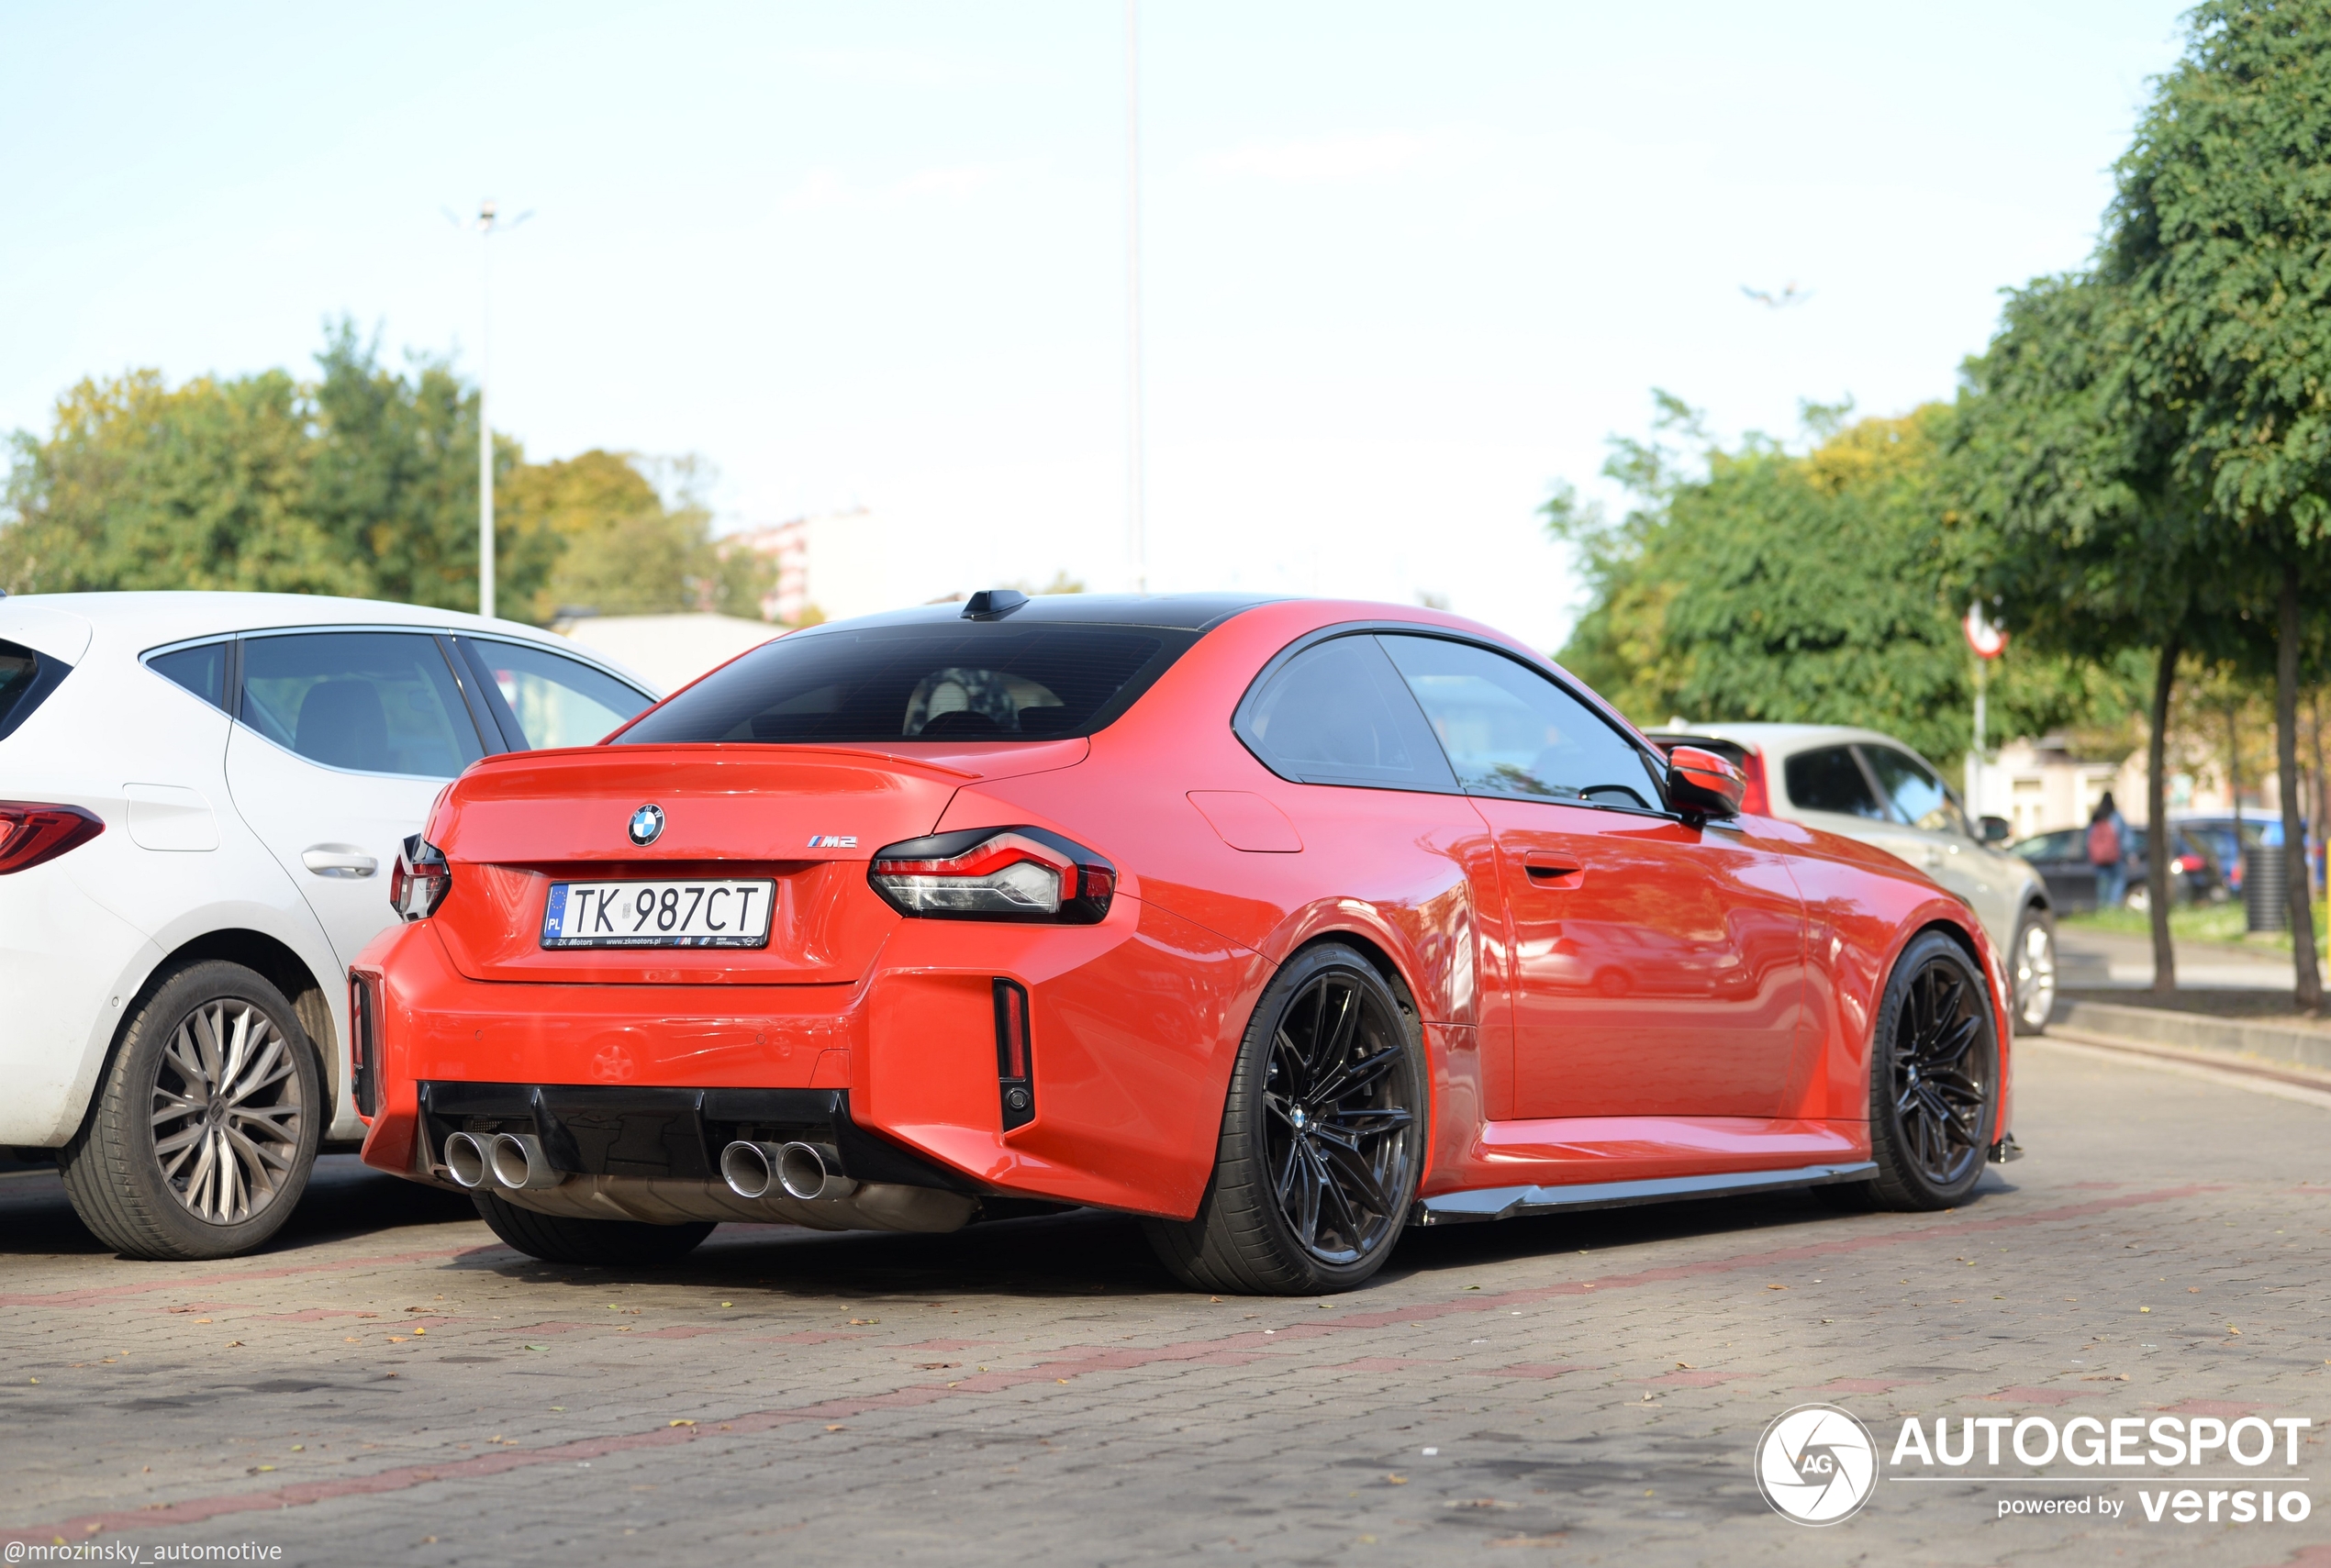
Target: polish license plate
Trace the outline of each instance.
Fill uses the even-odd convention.
[[[768,880],[720,881],[630,881],[552,884],[541,934],[541,948],[764,948],[767,943],[775,883]]]

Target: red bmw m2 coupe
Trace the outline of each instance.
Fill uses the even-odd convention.
[[[734,660],[592,747],[489,757],[449,786],[393,880],[400,924],[352,967],[353,1081],[374,1166],[464,1190],[507,1242],[551,1262],[639,1263],[680,1257],[722,1219],[927,1232],[1070,1205],[1134,1213],[1174,1273],[1209,1291],[1313,1293],[1354,1287],[1381,1265],[1405,1226],[1813,1185],[1856,1204],[1927,1209],[1958,1203],[2010,1151],[2002,973],[1969,907],[1898,859],[1793,822],[1741,814],[1741,777],[1713,753],[1656,748],[1601,700],[1517,641],[1453,616],[1405,606],[1206,595],[1038,597],[994,590],[968,601],[797,630]]]

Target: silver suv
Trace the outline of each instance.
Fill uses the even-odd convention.
[[[1716,751],[1740,764],[1748,780],[1746,811],[1790,819],[1879,847],[1919,869],[1969,905],[2012,970],[2016,1033],[2042,1033],[2054,1006],[2057,986],[2054,917],[2044,883],[2031,863],[1994,847],[2006,840],[2009,825],[1999,817],[1970,824],[1958,795],[1924,759],[1901,741],[1876,731],[1833,726],[1741,723],[1652,731],[1651,738],[1664,748],[1686,743]]]

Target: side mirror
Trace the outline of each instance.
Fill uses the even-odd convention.
[[[1980,841],[1987,845],[1998,845],[2006,843],[2013,833],[2009,820],[2000,817],[1988,815],[1980,817],[1979,823]]]
[[[1671,807],[1683,816],[1728,818],[1738,816],[1745,790],[1745,777],[1731,762],[1717,754],[1690,746],[1678,745],[1669,751],[1668,795]]]

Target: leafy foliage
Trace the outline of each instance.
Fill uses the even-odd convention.
[[[1564,488],[1545,508],[1553,532],[1577,546],[1592,594],[1561,661],[1638,720],[1814,722],[1861,725],[1899,736],[1933,759],[1957,757],[1971,742],[1972,661],[1959,628],[1964,547],[1952,525],[1943,454],[1953,436],[1954,410],[1929,405],[1902,418],[1849,421],[1848,407],[1807,406],[1812,447],[1799,454],[1754,433],[1730,451],[1710,439],[1699,416],[1679,399],[1659,393],[1654,439],[1614,439],[1604,472],[1635,498],[1615,523]],[[2036,732],[2078,717],[2126,717],[2127,671],[2088,667],[2016,650],[2000,661],[1990,701],[2003,732]]]
[[[445,361],[422,357],[394,372],[345,320],[329,328],[314,382],[300,384],[280,370],[228,379],[201,377],[171,390],[152,370],[80,384],[60,398],[48,437],[16,434],[0,525],[0,586],[15,593],[125,589],[236,589],[335,594],[471,610],[476,606],[477,396]],[[772,568],[745,551],[725,559],[710,539],[703,467],[690,459],[667,463],[597,450],[563,462],[529,465],[515,440],[496,439],[496,560],[504,611],[546,623],[561,605],[588,605],[605,614],[711,607],[756,618]]]

